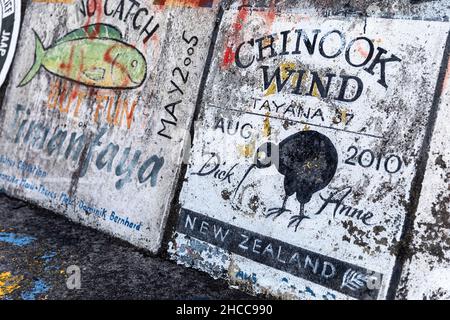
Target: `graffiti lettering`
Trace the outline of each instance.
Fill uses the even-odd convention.
[[[182,207],[177,231],[190,237],[195,238],[257,262],[321,285],[344,293],[357,298],[366,297],[374,300],[378,294],[379,287],[374,287],[368,290],[367,286],[362,286],[355,290],[343,287],[342,283],[346,270],[350,269],[365,275],[373,274],[373,271],[361,268],[350,263],[320,254],[258,233],[253,232],[219,220],[211,218]],[[219,238],[216,231],[220,229],[227,235]],[[384,275],[379,275],[380,280]]]
[[[283,102],[278,102],[266,99],[253,98],[253,108],[255,111],[272,112],[279,114],[283,116],[283,118],[297,120],[318,120],[322,122],[325,121],[324,112],[321,108],[317,107],[308,107],[300,105],[297,101]]]
[[[191,57],[195,54],[195,47],[197,46],[199,39],[195,36],[187,37],[185,30],[182,35],[183,43],[188,46],[182,65],[175,67],[172,71],[169,88],[170,88],[167,93],[170,97],[176,96],[176,100],[172,101],[164,106],[167,116],[162,118],[161,121],[162,128],[157,133],[161,136],[170,139],[172,138],[167,126],[165,125],[176,126],[177,124],[176,107],[184,101],[179,99],[185,95],[185,88],[188,88],[187,83],[189,79],[190,72],[187,69],[192,65],[192,61]]]
[[[271,73],[268,66],[261,66],[263,73],[263,87],[267,94],[280,93],[291,79],[292,94],[299,95],[315,96],[321,98],[332,98],[339,101],[348,102],[354,102],[361,96],[363,89],[363,83],[361,79],[355,76],[340,75],[341,80],[338,81],[335,74],[329,73],[322,76],[317,72],[303,69],[292,69],[288,68],[282,71],[282,66],[279,66]],[[330,89],[333,83],[339,88],[334,96],[330,93]],[[311,74],[309,85],[305,84],[307,72]],[[276,90],[269,90],[274,84]],[[353,91],[353,94],[348,92]]]
[[[1,35],[0,50],[0,55],[3,56],[8,52],[9,43],[11,35],[11,33],[4,30],[3,30]]]
[[[240,136],[245,139],[249,139],[252,135],[252,131],[253,127],[251,123],[245,123],[241,125],[239,121],[233,122],[233,120],[227,119],[220,117],[218,117],[213,128],[215,130],[221,130],[223,134],[227,134],[232,136],[239,132]]]
[[[129,23],[134,30],[139,32],[140,36],[144,37],[142,41],[145,44],[155,33],[159,29],[159,24],[152,24],[154,17],[144,5],[135,0],[121,0],[115,5],[107,0],[103,0],[104,5],[100,7],[105,15],[106,16],[112,16],[124,22]],[[97,3],[98,0],[81,0],[79,4],[79,12],[85,17],[91,17],[95,15],[98,8]]]
[[[153,187],[157,184],[159,173],[164,163],[164,157],[153,155],[139,164],[142,154],[142,150],[136,150],[131,159],[131,146],[123,149],[119,162],[115,162],[116,158],[121,148],[118,144],[110,143],[103,147],[105,145],[102,140],[109,128],[104,127],[100,128],[94,135],[86,133],[69,132],[58,127],[54,129],[42,122],[37,122],[21,116],[29,114],[24,106],[17,104],[15,120],[11,125],[11,133],[8,135],[11,141],[18,144],[28,145],[37,150],[40,150],[48,156],[61,158],[66,160],[70,160],[78,166],[80,178],[85,176],[92,161],[97,169],[100,171],[105,169],[109,173],[114,172],[116,176],[121,178],[115,184],[116,189],[121,190],[126,183],[131,181],[132,174],[137,170],[137,176],[139,183],[144,184],[150,181],[150,186]],[[95,149],[102,147],[97,153]],[[95,153],[97,158],[93,159]],[[115,170],[112,169],[115,164]]]
[[[67,113],[76,118],[80,117],[80,112],[92,111],[92,121],[97,124],[103,119],[110,125],[120,127],[124,125],[129,130],[134,122],[134,114],[139,101],[139,96],[130,102],[128,98],[123,98],[121,94],[108,94],[101,91],[95,92],[94,99],[89,95],[89,91],[85,91],[74,87],[69,88],[67,82],[58,80],[50,83],[50,89],[47,100],[47,107],[51,110],[58,110],[62,113]],[[86,123],[79,126],[86,127]],[[89,105],[90,102],[94,105]]]
[[[212,153],[210,158],[206,161],[199,171],[192,173],[193,175],[206,176],[211,175],[216,178],[223,182],[231,183],[231,177],[234,175],[233,171],[237,164],[234,165],[227,170],[222,170],[220,167],[220,160],[218,156],[214,153]]]
[[[381,169],[388,173],[396,173],[400,171],[402,167],[403,163],[401,159],[398,155],[392,154],[385,155],[382,151],[377,153],[369,149],[365,149],[361,151],[356,146],[350,146],[347,151],[351,154],[345,159],[344,163],[353,166],[358,165],[363,168],[375,168],[377,171]]]
[[[393,54],[386,58],[387,50],[380,47],[376,47],[377,53],[375,54],[375,45],[371,39],[364,37],[358,37],[353,39],[347,43],[345,35],[340,30],[332,30],[324,33],[318,42],[319,35],[323,31],[319,29],[315,29],[308,35],[306,31],[302,29],[296,29],[294,33],[292,30],[281,31],[279,35],[269,35],[256,39],[252,39],[238,45],[235,54],[235,59],[236,65],[240,68],[248,68],[256,62],[261,62],[269,58],[273,58],[278,56],[299,55],[304,53],[301,47],[303,42],[306,53],[310,55],[314,55],[318,46],[318,51],[321,56],[326,59],[334,59],[343,54],[346,63],[353,67],[366,67],[362,69],[371,75],[375,75],[375,69],[377,69],[378,77],[377,82],[384,87],[389,88],[386,80],[386,65],[390,65],[394,62],[401,62],[400,58]],[[351,53],[358,44],[367,48],[367,54],[363,57],[356,57]]]
[[[142,225],[142,223],[136,224],[138,223],[133,222],[126,217],[125,218],[125,219],[121,217],[114,211],[112,211],[109,219],[114,222],[118,224],[121,224],[130,228],[130,229],[134,229],[139,232]]]
[[[341,215],[352,219],[359,220],[365,225],[369,226],[372,225],[371,220],[374,215],[371,211],[366,211],[343,204],[343,200],[349,196],[352,190],[350,186],[332,193],[326,197],[320,196],[323,202],[322,206],[319,209],[315,214],[317,215],[323,212],[326,207],[330,204],[335,204],[335,207],[333,211],[333,217],[336,217],[336,215]]]

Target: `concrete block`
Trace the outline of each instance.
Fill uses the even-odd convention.
[[[450,246],[449,232],[450,198],[450,107],[450,95],[448,59],[448,50],[447,52],[447,66],[446,71],[443,75],[444,80],[436,98],[439,102],[439,107],[427,164],[417,211],[414,216],[413,228],[409,231],[409,238],[411,242],[405,262],[400,286],[397,294],[397,298],[416,299],[450,299],[450,280],[449,276],[450,260],[449,250]]]
[[[206,271],[213,276],[226,278],[233,284],[254,293],[268,294],[286,299],[386,299],[395,292],[399,263],[397,253],[403,242],[405,221],[413,211],[417,177],[426,147],[437,106],[435,98],[450,23],[436,20],[434,11],[430,9],[428,18],[413,19],[412,6],[402,8],[397,15],[379,11],[366,17],[353,10],[326,15],[322,2],[307,10],[304,5],[284,10],[265,5],[231,6],[223,15],[196,129],[190,163],[180,197],[180,215],[169,253],[179,263]]]
[[[0,185],[7,193],[64,214],[74,220],[107,232],[153,252],[159,249],[183,154],[183,143],[188,135],[218,7],[211,1],[158,1],[104,0],[48,1],[31,1],[27,8],[14,64],[0,116]]]

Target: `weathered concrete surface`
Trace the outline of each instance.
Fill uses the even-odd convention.
[[[450,223],[450,103],[449,68],[447,71],[442,90],[439,95],[440,104],[426,171],[418,207],[415,218],[413,231],[411,233],[412,242],[410,248],[410,256],[404,268],[402,283],[398,293],[398,298],[415,299],[450,299],[450,255],[449,251],[450,247],[449,229]]]
[[[63,3],[28,2],[16,56],[1,112],[0,163],[0,185],[10,194],[64,214],[76,221],[108,232],[155,253],[160,246],[167,215],[179,173],[184,142],[187,138],[217,10],[213,1],[187,5],[182,1],[169,1],[153,6],[150,2],[109,0],[80,0]],[[63,37],[73,30],[78,30],[67,38]]]
[[[446,220],[449,212],[447,144],[448,91],[437,114],[436,90],[447,77],[439,77],[448,65],[441,66],[449,28],[449,1],[246,1],[221,1],[226,11],[218,10],[218,1],[160,1],[146,2],[140,18],[155,16],[150,20],[135,20],[120,9],[120,0],[96,1],[97,6],[80,10],[81,0],[68,4],[49,4],[45,0],[30,2],[13,71],[0,116],[0,184],[8,193],[62,213],[75,221],[100,229],[153,252],[158,250],[174,193],[171,222],[166,233],[171,258],[225,279],[252,293],[267,293],[281,298],[326,299],[381,299],[394,297],[399,283],[397,298],[448,298],[448,281],[440,279],[448,269]],[[56,75],[55,69],[72,70],[77,61],[46,67],[27,80],[37,44],[33,30],[47,49],[61,45],[58,40],[72,30],[94,23],[107,23],[117,27],[125,43],[146,54],[147,76],[137,89],[117,87],[112,67],[109,83],[114,89],[97,88],[106,82],[99,62],[74,79],[71,73]],[[189,143],[188,130],[196,108],[201,106],[190,166],[178,201],[181,185],[177,183],[184,145]],[[253,156],[280,150],[283,160],[269,167],[262,158],[251,171]],[[139,58],[120,61],[121,55],[112,55],[120,60],[119,69],[139,66]],[[50,255],[36,247],[38,264],[45,268]],[[124,87],[139,83],[139,73],[128,73],[124,83]],[[71,136],[87,139],[79,150],[68,142]],[[22,281],[21,275],[4,272],[0,280]],[[28,241],[27,232],[18,238],[5,231],[7,241]],[[41,290],[43,285],[29,281],[25,293]],[[144,23],[151,30],[157,30],[145,45]],[[213,53],[208,51],[210,38],[218,37]],[[125,106],[132,117],[116,112]],[[217,35],[214,25],[217,12],[220,25]],[[97,268],[102,268],[105,260],[95,260]],[[34,266],[28,276],[42,272]],[[307,38],[297,38],[299,28]],[[17,87],[24,78],[28,81],[23,87]],[[270,149],[259,148],[270,141]],[[206,89],[201,76],[207,76]],[[137,101],[134,113],[130,108]]]
[[[383,299],[391,297],[397,286],[397,278],[404,254],[406,227],[415,211],[423,165],[437,106],[434,98],[440,75],[450,25],[447,20],[448,1],[422,5],[418,12],[413,4],[379,7],[360,2],[336,10],[336,6],[320,1],[310,7],[300,4],[279,8],[272,2],[235,2],[223,15],[195,134],[190,163],[180,197],[180,218],[169,251],[178,263],[204,270],[216,277],[223,277],[249,291],[272,294],[284,298],[321,299]]]
[[[237,299],[252,298],[237,290],[229,289],[225,282],[212,280],[207,274],[187,269],[160,258],[149,257],[146,253],[125,242],[72,222],[63,217],[42,209],[31,206],[24,202],[0,195],[0,299],[154,299]],[[78,265],[81,270],[81,290],[69,290],[66,285],[67,275],[66,270],[71,265]]]

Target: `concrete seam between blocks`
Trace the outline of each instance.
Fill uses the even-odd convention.
[[[189,129],[190,138],[193,140],[195,131],[195,125],[201,110],[204,93],[216,45],[216,43],[224,11],[224,10],[220,4],[219,7],[214,24],[214,28],[211,35],[210,46],[209,44],[208,52],[199,87],[194,111]],[[174,184],[175,192],[170,205],[164,233],[160,249],[160,255],[166,258],[169,258],[167,252],[169,243],[172,239],[178,223],[179,209],[179,198],[187,169],[187,164],[182,162],[179,170],[177,180]],[[189,145],[191,148],[193,141],[191,141],[190,141]],[[191,151],[184,150],[183,155],[187,152]]]
[[[426,127],[422,145],[420,149],[417,163],[416,172],[412,181],[409,197],[409,205],[400,236],[398,253],[395,262],[386,297],[389,300],[394,300],[396,297],[401,278],[404,265],[406,261],[411,255],[411,246],[413,238],[414,224],[423,182],[428,160],[433,133],[435,126],[442,92],[450,54],[450,29],[447,33],[447,37],[434,93],[431,107]]]

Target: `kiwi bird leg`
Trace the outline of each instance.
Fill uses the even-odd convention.
[[[299,215],[301,216],[305,216],[304,213],[304,208],[305,204],[304,203],[300,203],[300,211]]]
[[[270,208],[265,216],[267,218],[273,216],[274,216],[275,219],[285,212],[291,212],[291,210],[287,209],[286,208],[286,203],[289,196],[287,195],[285,195],[283,199],[283,202],[281,208]]]
[[[232,201],[234,201],[235,198],[237,194],[237,192],[244,181],[250,172],[250,171],[256,167],[257,166],[253,164],[253,165],[250,166],[244,175],[237,187],[234,194]]]
[[[297,231],[298,228],[301,223],[304,219],[310,219],[310,217],[304,215],[304,203],[300,203],[300,208],[299,215],[292,216],[288,225],[288,227],[294,226],[295,227],[295,231]]]

